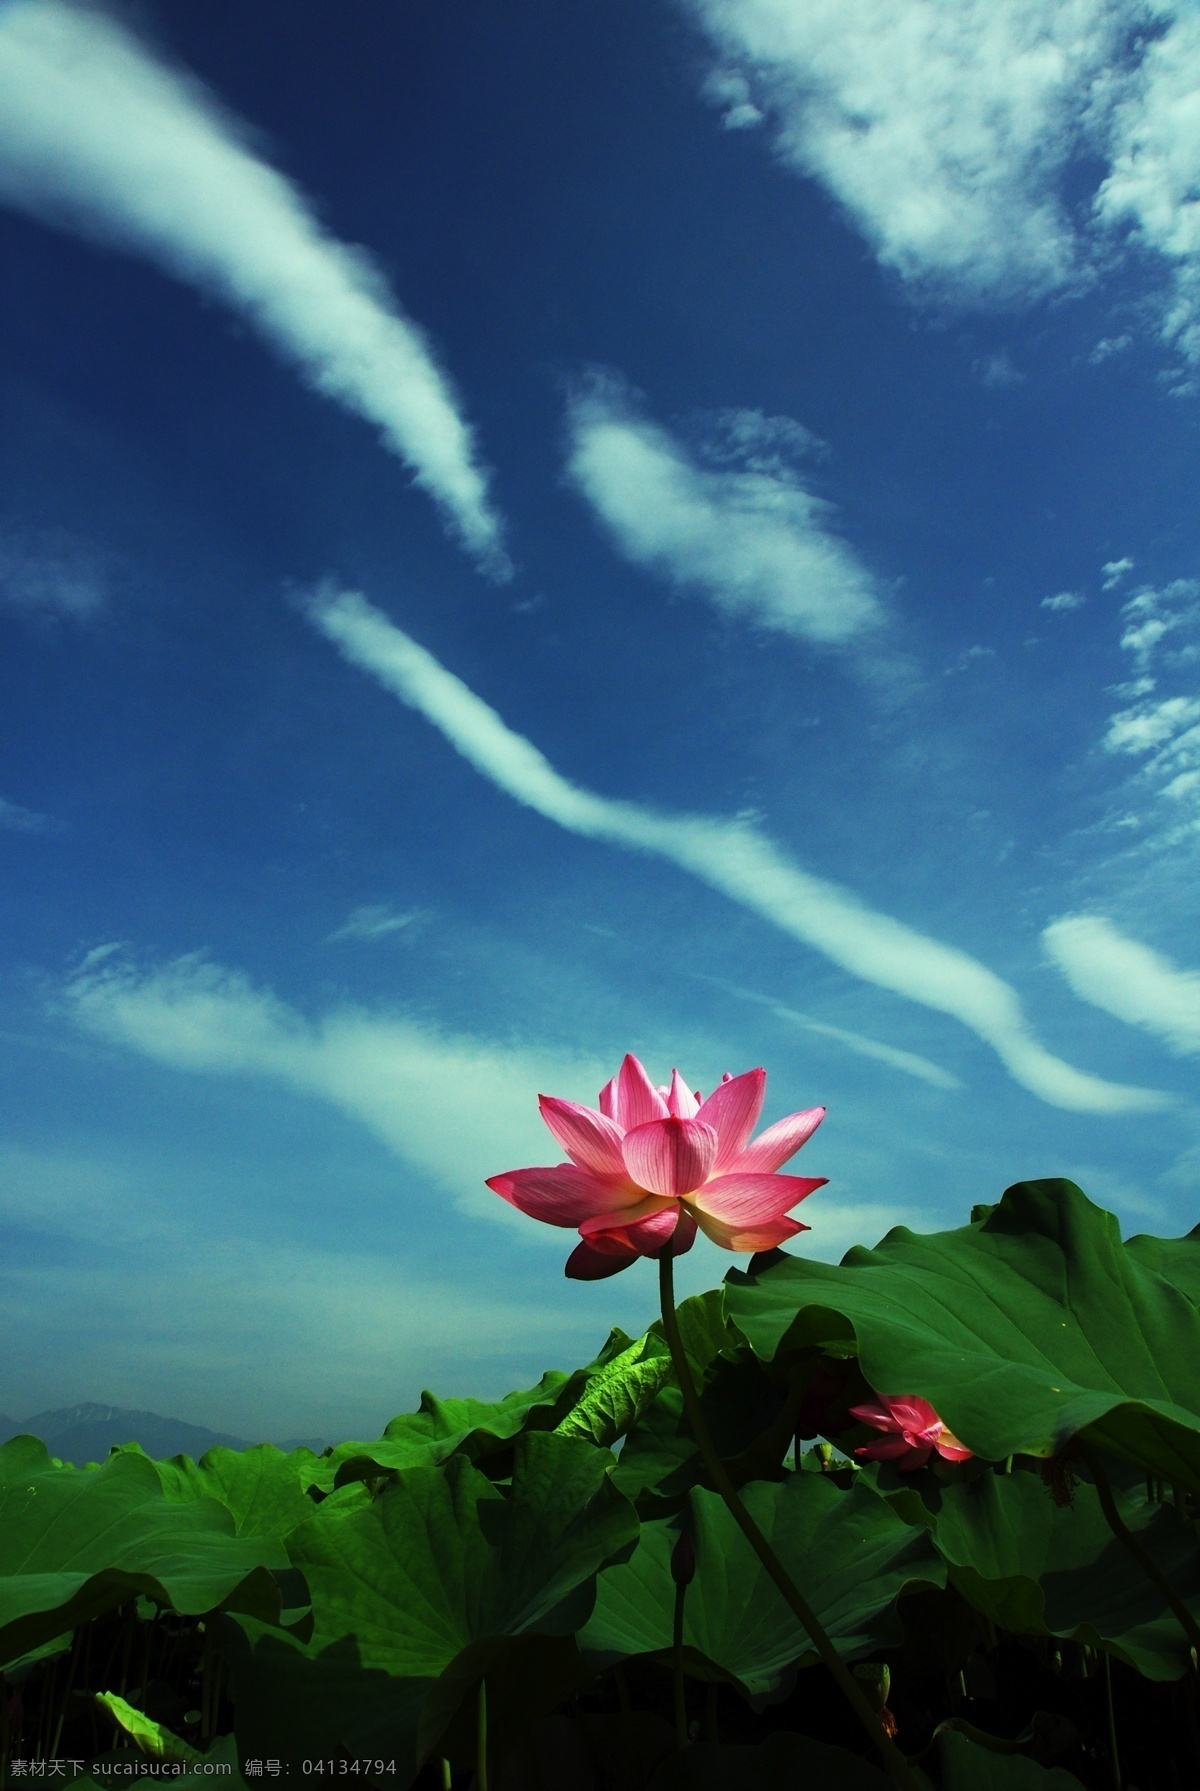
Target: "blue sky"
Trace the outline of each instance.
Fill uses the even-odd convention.
[[[253,1436],[372,1434],[421,1389],[499,1394],[653,1316],[649,1268],[591,1287],[561,1278],[571,1237],[512,1214],[482,1178],[558,1155],[535,1113],[538,1090],[591,1100],[627,1050],[702,1087],[759,1062],[768,1068],[768,1117],[824,1102],[829,1117],[794,1169],[824,1176],[798,1247],[830,1259],[899,1223],[937,1229],[1024,1176],[1070,1174],[1133,1231],[1182,1232],[1200,1218],[1200,953],[1194,903],[1200,844],[1200,19],[1192,5],[1048,0],[541,0],[460,8],[263,1],[246,14],[175,0],[116,10],[12,0],[0,8],[0,838],[6,902],[0,977],[0,1410],[18,1416],[83,1397],[152,1408]],[[715,1284],[731,1260],[702,1241],[680,1267],[687,1289]]]

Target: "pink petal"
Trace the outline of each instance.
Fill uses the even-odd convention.
[[[673,1070],[671,1083],[667,1096],[667,1104],[670,1115],[687,1119],[696,1117],[699,1107],[699,1102],[695,1094],[689,1089],[677,1070]]]
[[[856,1457],[869,1460],[894,1460],[902,1473],[914,1471],[925,1463],[931,1451],[929,1445],[913,1448],[900,1437],[884,1437],[854,1450]]]
[[[862,1422],[881,1430],[895,1431],[899,1428],[898,1421],[889,1406],[882,1402],[876,1403],[865,1403],[848,1409],[848,1415]]]
[[[776,1170],[800,1149],[821,1122],[826,1111],[823,1106],[790,1115],[770,1127],[744,1149],[736,1159],[727,1165],[730,1169],[742,1172],[770,1172]]]
[[[641,1254],[654,1255],[672,1241],[680,1219],[680,1208],[676,1202],[671,1206],[634,1223],[621,1227],[620,1236],[634,1246]]]
[[[594,1248],[586,1241],[580,1243],[572,1252],[565,1265],[565,1273],[568,1278],[584,1280],[595,1280],[610,1277],[630,1266],[637,1259],[636,1252],[620,1253],[604,1253]]]
[[[691,1202],[698,1211],[722,1220],[749,1225],[772,1219],[793,1208],[813,1191],[826,1183],[827,1178],[805,1178],[776,1174],[749,1174],[735,1172],[716,1176],[701,1186],[690,1196]]]
[[[637,1201],[617,1211],[594,1212],[580,1221],[578,1226],[581,1236],[589,1238],[618,1231],[663,1212],[679,1213],[678,1201],[653,1195],[645,1195]]]
[[[753,1253],[777,1247],[790,1238],[811,1228],[784,1215],[749,1227],[715,1218],[694,1207],[695,1216],[701,1229],[710,1240],[722,1247],[737,1252]]]
[[[539,1105],[542,1117],[555,1139],[579,1168],[598,1176],[624,1178],[625,1170],[621,1147],[623,1134],[614,1121],[581,1104],[547,1096],[539,1096]]]
[[[625,1170],[640,1186],[658,1194],[678,1197],[701,1187],[711,1170],[717,1152],[717,1134],[712,1128],[696,1119],[668,1117],[643,1124],[627,1132],[623,1143]]]
[[[934,1441],[933,1445],[937,1452],[946,1459],[952,1462],[959,1462],[973,1458],[973,1452],[963,1446],[947,1431],[943,1429],[942,1435]]]
[[[617,1123],[618,1102],[617,1089],[617,1078],[613,1077],[601,1090],[598,1099],[598,1103],[601,1114]]]
[[[761,1111],[765,1091],[766,1073],[761,1067],[735,1077],[727,1077],[701,1105],[697,1117],[717,1131],[719,1142],[715,1168],[724,1171],[744,1149]]]
[[[932,1405],[921,1396],[910,1395],[906,1396],[884,1396],[884,1402],[898,1419],[911,1428],[918,1431],[926,1431],[941,1425],[941,1421]]]
[[[612,1116],[626,1132],[650,1121],[667,1117],[668,1111],[666,1101],[649,1079],[641,1063],[631,1054],[626,1054],[616,1080],[616,1111]]]
[[[620,1211],[636,1204],[638,1191],[600,1180],[573,1165],[565,1164],[554,1167],[542,1167],[514,1170],[487,1179],[486,1185],[518,1209],[535,1218],[554,1225],[576,1227],[588,1218]]]
[[[619,1215],[626,1223],[614,1224],[613,1217],[595,1217],[584,1222],[579,1229],[584,1241],[595,1250],[605,1253],[632,1252],[641,1255],[655,1255],[672,1241],[681,1220],[681,1209],[678,1202],[652,1197],[631,1211],[631,1216]],[[683,1253],[676,1248],[671,1254]],[[690,1246],[690,1242],[683,1245],[684,1250]]]
[[[671,1240],[670,1253],[672,1257],[680,1256],[690,1250],[694,1244],[697,1232],[697,1224],[695,1218],[685,1209],[681,1208],[677,1226]]]

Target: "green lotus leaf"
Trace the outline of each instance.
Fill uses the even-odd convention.
[[[1200,1306],[1200,1225],[1181,1238],[1164,1239],[1147,1234],[1139,1234],[1127,1241],[1125,1249],[1143,1265],[1174,1285],[1196,1306]]]
[[[183,1771],[170,1773],[169,1782],[172,1787],[211,1787],[215,1778],[224,1791],[250,1791],[240,1770],[235,1736],[229,1735],[217,1738],[205,1753],[189,1749],[187,1755],[178,1757],[190,1761]],[[98,1770],[102,1764],[119,1769],[122,1784],[133,1777],[129,1770],[130,1756],[127,1750],[100,1756],[93,1764],[93,1770],[68,1779],[74,1791],[111,1791],[115,1781],[111,1771]],[[141,1715],[125,1705],[134,1717]]]
[[[701,1376],[720,1352],[736,1349],[744,1341],[725,1309],[721,1289],[715,1289],[680,1302],[676,1308],[676,1317],[683,1347],[694,1375]],[[647,1336],[659,1350],[668,1351],[662,1322],[659,1318],[650,1327]]]
[[[55,1465],[38,1440],[22,1436],[0,1447],[0,1666],[140,1593],[183,1614],[197,1615],[224,1606],[246,1610],[273,1622],[279,1618],[280,1588],[272,1574],[290,1566],[283,1544],[270,1537],[237,1537],[227,1508],[208,1498],[184,1504],[167,1500],[153,1464],[143,1457],[120,1453],[91,1470]]]
[[[977,1742],[961,1730],[947,1727],[939,1737],[938,1746],[942,1791],[1083,1791],[1081,1783],[1072,1773],[1061,1767],[1045,1767],[1022,1754],[999,1750]]]
[[[477,1460],[506,1446],[526,1430],[554,1430],[579,1402],[593,1380],[634,1343],[623,1331],[614,1328],[596,1360],[571,1374],[549,1370],[532,1389],[513,1392],[493,1403],[469,1399],[443,1399],[425,1390],[417,1412],[396,1417],[387,1425],[381,1440],[345,1442],[307,1468],[301,1482],[326,1491],[353,1481],[423,1465],[434,1466],[459,1453]]]
[[[957,1589],[999,1627],[1017,1633],[1051,1634],[1105,1649],[1151,1679],[1176,1679],[1189,1669],[1188,1639],[1152,1581],[1107,1526],[1094,1485],[1081,1478],[1072,1490],[1070,1505],[1057,1506],[1037,1471],[1018,1469],[1010,1474],[987,1473],[951,1484],[942,1491],[933,1536]],[[1114,1495],[1122,1520],[1200,1620],[1200,1558],[1192,1525],[1172,1506],[1149,1503],[1134,1476],[1125,1470],[1126,1492],[1114,1484]],[[1113,1463],[1113,1480],[1122,1478],[1122,1464]]]
[[[629,1428],[650,1405],[673,1373],[669,1354],[658,1340],[647,1337],[639,1339],[619,1354],[593,1377],[580,1399],[555,1428],[558,1435],[584,1438],[604,1448],[628,1432]]]
[[[745,1504],[843,1656],[851,1659],[900,1640],[901,1630],[894,1608],[903,1589],[915,1582],[943,1586],[946,1570],[923,1525],[910,1526],[866,1484],[844,1492],[827,1476],[793,1473],[779,1483],[755,1482],[742,1489]],[[684,1596],[684,1641],[690,1671],[699,1677],[730,1678],[755,1700],[779,1688],[795,1663],[813,1657],[809,1637],[766,1574],[719,1495],[697,1489],[688,1497],[688,1521],[695,1543],[697,1571]],[[650,1654],[667,1660],[672,1642],[675,1588],[669,1563],[682,1520],[672,1518],[644,1524],[632,1558],[601,1573],[593,1612],[579,1634],[580,1650],[598,1671],[625,1657]]]
[[[562,1635],[574,1627],[558,1607],[635,1540],[638,1525],[633,1508],[611,1483],[612,1456],[582,1441],[531,1431],[517,1441],[511,1491],[506,1495],[461,1455],[440,1468],[407,1468],[366,1508],[329,1518],[318,1509],[289,1539],[289,1552],[312,1589],[315,1646],[352,1634],[365,1663],[401,1676],[439,1675],[468,1644],[488,1636],[513,1635],[536,1629]]]
[[[743,1345],[711,1357],[700,1385],[701,1401],[714,1443],[737,1486],[750,1479],[778,1477],[794,1434],[794,1408],[768,1378],[750,1350]],[[615,1477],[617,1485],[632,1498],[648,1493],[677,1504],[689,1488],[705,1478],[697,1446],[683,1411],[681,1394],[674,1382],[665,1386],[634,1422],[621,1452]]]
[[[220,1445],[209,1450],[197,1462],[183,1454],[153,1462],[168,1498],[180,1502],[207,1497],[219,1500],[232,1514],[237,1535],[285,1535],[313,1513],[313,1500],[305,1493],[302,1477],[319,1458],[306,1448],[287,1453],[269,1444],[257,1444],[240,1452]]]
[[[216,1643],[227,1673],[235,1707],[235,1733],[242,1758],[277,1759],[290,1766],[346,1754],[395,1762],[395,1773],[375,1774],[404,1791],[418,1772],[417,1735],[424,1699],[436,1682],[432,1677],[403,1677],[365,1665],[352,1635],[314,1645],[250,1617],[225,1615],[220,1621]]]
[[[1016,1184],[978,1223],[926,1236],[897,1227],[875,1249],[853,1248],[838,1266],[790,1257],[753,1276],[734,1271],[726,1278],[726,1308],[759,1355],[772,1360],[813,1344],[856,1350],[866,1379],[882,1394],[921,1394],[974,1453],[996,1461],[1016,1452],[1049,1457],[1075,1434],[1200,1493],[1200,1414],[1194,1366],[1200,1358],[1200,1310],[1185,1288],[1193,1287],[1200,1234],[1169,1242],[1159,1250],[1122,1244],[1116,1219],[1092,1204],[1073,1182],[1050,1180]]]
[[[94,1695],[94,1702],[122,1731],[130,1736],[142,1753],[157,1759],[194,1764],[204,1759],[204,1754],[160,1723],[149,1717],[115,1693],[99,1692]]]
[[[506,1696],[516,1721],[522,1700],[534,1715],[545,1671],[514,1676],[505,1639],[553,1635],[559,1654],[575,1653],[567,1638],[590,1611],[595,1574],[631,1547],[639,1527],[634,1509],[611,1483],[612,1455],[585,1441],[534,1430],[516,1440],[511,1488],[502,1491],[461,1454],[442,1466],[405,1468],[368,1504],[356,1510],[328,1512],[323,1504],[289,1536],[289,1552],[312,1590],[314,1633],[308,1645],[244,1624],[231,1646],[230,1675],[244,1686],[251,1713],[266,1699],[272,1709],[273,1752],[282,1749],[286,1712],[296,1698],[305,1703],[303,1740],[292,1747],[297,1756],[381,1743],[371,1724],[390,1721],[383,1683],[395,1684],[413,1745],[427,1695],[422,1753],[453,1720],[459,1704],[484,1673],[498,1671],[515,1679]]]

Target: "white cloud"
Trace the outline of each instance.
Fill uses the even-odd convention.
[[[547,1145],[532,1092],[564,1093],[591,1101],[612,1070],[598,1063],[584,1064],[462,1036],[448,1036],[406,1017],[373,1015],[347,1006],[312,1023],[270,993],[256,989],[245,977],[192,955],[143,975],[112,947],[91,954],[66,991],[74,1018],[88,1031],[134,1048],[172,1067],[214,1074],[262,1075],[331,1103],[367,1125],[388,1147],[445,1187],[466,1210],[502,1221],[511,1211],[482,1185],[497,1169],[545,1160]]]
[[[33,833],[48,833],[61,831],[62,823],[52,817],[28,809],[0,796],[0,830]]]
[[[991,389],[1008,389],[1027,383],[1028,376],[1017,368],[1007,351],[1002,350],[991,354],[974,365],[983,386]]]
[[[1078,592],[1063,591],[1041,600],[1040,607],[1052,613],[1064,613],[1080,608],[1085,604],[1086,598]]]
[[[596,381],[572,403],[569,475],[607,527],[620,553],[634,562],[664,574],[679,586],[703,592],[722,611],[824,645],[842,645],[878,627],[884,614],[870,574],[830,528],[831,506],[808,490],[788,459],[812,446],[813,437],[789,419],[768,419],[753,411],[725,417],[716,453],[733,466],[704,467],[668,432],[637,415],[628,393],[616,381]]]
[[[943,1090],[958,1090],[964,1085],[950,1072],[921,1055],[897,1048],[853,1031],[824,1022],[755,992],[707,978],[741,999],[766,1007],[778,1018],[787,1024],[840,1044],[853,1053],[880,1062]]]
[[[1200,660],[1200,583],[1179,578],[1160,589],[1144,585],[1122,606],[1121,648],[1133,657],[1136,676],[1112,689],[1129,705],[1111,715],[1102,743],[1105,752],[1141,760],[1122,799],[1128,802],[1149,795],[1156,804],[1163,798],[1177,810],[1168,820],[1159,809],[1147,838],[1159,845],[1180,844],[1191,824],[1186,816],[1196,808],[1190,800],[1200,793],[1200,698],[1195,693],[1195,669]],[[1168,694],[1160,686],[1182,672],[1187,688]],[[1180,834],[1178,804],[1189,803]]]
[[[722,109],[722,123],[725,129],[736,130],[752,129],[763,121],[764,113],[751,102],[749,84],[744,76],[732,71],[716,70],[706,81],[704,89],[706,97]]]
[[[98,557],[61,535],[47,534],[30,536],[10,531],[0,531],[0,605],[31,617],[65,617],[78,621],[87,620],[103,608],[107,600],[109,577]],[[4,30],[0,21],[0,43]]]
[[[498,573],[506,569],[498,522],[470,433],[450,385],[418,328],[399,311],[383,279],[363,252],[339,242],[321,227],[298,190],[247,145],[245,130],[190,77],[166,67],[119,26],[96,12],[50,0],[28,0],[0,11],[0,198],[38,217],[140,251],[178,277],[226,301],[320,392],[378,426],[384,444],[404,461],[473,555]]]
[[[1116,560],[1105,563],[1102,567],[1103,580],[1102,588],[1105,592],[1114,589],[1134,566],[1134,561],[1126,556]]]
[[[1102,916],[1076,916],[1063,918],[1045,929],[1043,939],[1046,950],[1077,996],[1125,1022],[1149,1030],[1179,1053],[1200,1052],[1200,971],[1179,970],[1169,959],[1123,934]]]
[[[328,936],[327,942],[361,941],[371,942],[408,928],[421,920],[424,916],[417,910],[398,912],[383,904],[366,904],[356,907],[341,926]]]
[[[1127,228],[1136,242],[1163,259],[1173,276],[1161,323],[1163,337],[1192,361],[1200,360],[1200,106],[1200,17],[1192,7],[1180,5],[1168,9],[1174,15],[1168,28],[1148,43],[1141,61],[1115,111],[1110,146],[1112,167],[1096,198],[1096,215],[1106,227]]]
[[[1134,709],[1122,711],[1112,717],[1103,743],[1107,751],[1142,755],[1169,742],[1183,738],[1183,731],[1200,718],[1200,698],[1172,697]]]
[[[1133,344],[1133,336],[1126,331],[1116,336],[1102,338],[1095,345],[1088,357],[1089,364],[1099,365],[1111,358],[1126,351]]]
[[[997,656],[995,647],[975,644],[961,651],[943,670],[943,675],[950,676],[961,674]]]
[[[1149,1111],[1170,1099],[1153,1091],[1116,1085],[1085,1074],[1050,1054],[1033,1035],[1013,989],[966,953],[938,942],[867,906],[850,892],[801,869],[749,821],[661,813],[639,804],[604,798],[562,777],[530,741],[508,728],[498,714],[359,594],[326,590],[311,601],[310,617],[349,662],[369,672],[406,704],[425,716],[478,771],[512,797],[573,833],[631,848],[670,861],[828,958],[852,975],[959,1020],[994,1049],[1014,1079],[1049,1103],[1079,1112]]]
[[[882,262],[907,280],[945,290],[969,301],[1032,295],[1062,287],[1078,273],[1080,257],[1073,226],[1059,191],[1063,171],[1084,144],[1113,82],[1111,66],[1144,11],[1097,0],[804,0],[685,0],[717,49],[724,71],[742,74],[755,107],[769,113],[778,154],[799,172],[817,180],[845,207]]]

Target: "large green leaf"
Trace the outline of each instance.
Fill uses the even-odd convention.
[[[645,1335],[615,1357],[591,1379],[581,1398],[555,1428],[558,1435],[585,1438],[604,1448],[628,1432],[629,1428],[650,1405],[673,1373],[669,1354],[661,1340]]]
[[[364,1665],[354,1637],[346,1636],[317,1646],[307,1645],[289,1633],[244,1616],[222,1618],[217,1640],[235,1704],[235,1729],[242,1758],[278,1759],[295,1769],[304,1763],[346,1754],[395,1763],[395,1771],[374,1775],[404,1791],[418,1772],[417,1736],[424,1699],[436,1682],[432,1677],[403,1677]]]
[[[1115,1218],[1099,1209],[1071,1182],[1056,1180],[1016,1184],[981,1220],[956,1230],[923,1236],[897,1227],[874,1249],[854,1248],[838,1267],[790,1257],[754,1276],[732,1271],[725,1284],[728,1311],[759,1354],[772,1359],[809,1345],[856,1349],[866,1378],[881,1394],[922,1394],[974,1453],[995,1460],[1017,1452],[1049,1457],[1076,1434],[1200,1492],[1200,1409],[1195,1366],[1200,1359],[1200,1313],[1192,1289],[1200,1235],[1172,1241],[1158,1250],[1123,1245]]]
[[[900,1640],[901,1630],[893,1608],[904,1587],[915,1582],[944,1585],[946,1570],[923,1525],[911,1526],[865,1484],[844,1492],[827,1476],[794,1472],[780,1483],[755,1482],[743,1489],[744,1502],[841,1653],[849,1659]],[[812,1654],[810,1639],[766,1574],[719,1495],[696,1489],[689,1497],[689,1523],[694,1537],[697,1571],[684,1596],[684,1641],[691,1670],[699,1676],[730,1677],[755,1699],[776,1690],[795,1663]],[[599,1578],[595,1607],[579,1636],[581,1652],[599,1669],[628,1656],[652,1654],[665,1658],[671,1649],[675,1592],[670,1563],[681,1520],[645,1523],[630,1561],[608,1568]]]
[[[459,1453],[476,1460],[490,1454],[528,1430],[552,1430],[562,1422],[583,1397],[593,1380],[632,1345],[626,1333],[614,1328],[596,1360],[571,1374],[549,1370],[533,1388],[511,1393],[495,1403],[463,1398],[442,1399],[425,1390],[417,1412],[393,1418],[378,1441],[343,1443],[324,1457],[314,1459],[301,1481],[325,1490],[356,1480],[418,1466],[438,1464]]]
[[[170,1772],[169,1781],[172,1787],[183,1787],[185,1791],[197,1791],[198,1787],[211,1787],[215,1777],[223,1791],[250,1791],[240,1771],[235,1737],[230,1735],[217,1738],[205,1753],[190,1750],[176,1762],[181,1770]],[[75,1791],[113,1791],[114,1773],[119,1774],[121,1783],[141,1774],[130,1773],[131,1759],[128,1751],[122,1750],[98,1758],[93,1764],[93,1770],[67,1779]],[[192,1761],[184,1765],[185,1758]]]
[[[735,1484],[778,1476],[795,1430],[786,1396],[772,1384],[751,1352],[743,1345],[711,1357],[699,1386],[702,1407],[716,1450],[726,1463]],[[649,1493],[677,1505],[689,1488],[705,1479],[705,1472],[676,1384],[672,1381],[650,1402],[634,1424],[623,1447],[615,1476],[618,1486],[631,1497]],[[643,1515],[663,1514],[643,1504]]]
[[[1073,1774],[1061,1767],[1044,1767],[1022,1754],[996,1751],[976,1743],[961,1731],[947,1728],[940,1737],[938,1744],[942,1791],[1082,1791],[1081,1783]]]
[[[309,1582],[314,1606],[314,1645],[345,1635],[355,1636],[363,1661],[399,1675],[440,1674],[463,1648],[480,1638],[543,1629],[562,1634],[575,1626],[557,1608],[635,1539],[638,1521],[631,1505],[611,1484],[612,1456],[582,1441],[533,1431],[517,1441],[511,1492],[507,1496],[462,1456],[440,1468],[407,1468],[365,1509],[328,1519],[320,1509],[289,1537],[290,1554]]]
[[[276,1751],[284,1747],[288,1709],[298,1710],[290,1758],[345,1747],[363,1750],[403,1731],[415,1750],[417,1729],[424,1712],[422,1753],[452,1720],[458,1705],[482,1675],[499,1672],[506,1683],[506,1701],[536,1714],[547,1668],[531,1637],[552,1635],[558,1655],[575,1654],[569,1636],[590,1609],[594,1575],[632,1545],[639,1525],[633,1508],[611,1483],[612,1455],[582,1440],[536,1431],[516,1440],[511,1488],[503,1492],[462,1455],[439,1467],[405,1468],[361,1510],[328,1513],[323,1505],[289,1536],[289,1551],[312,1591],[314,1634],[308,1645],[244,1624],[230,1644],[230,1671],[236,1691],[248,1699],[247,1723],[269,1726]],[[391,1705],[385,1688],[397,1688]]]
[[[313,1501],[304,1490],[302,1479],[319,1459],[307,1448],[287,1453],[269,1444],[258,1444],[239,1452],[220,1445],[207,1451],[198,1462],[183,1454],[153,1463],[169,1499],[180,1501],[214,1497],[230,1511],[237,1535],[284,1535],[313,1514]]]
[[[1074,1488],[1071,1505],[1057,1506],[1037,1472],[1018,1469],[1010,1474],[987,1473],[949,1485],[941,1492],[933,1539],[949,1566],[952,1583],[999,1627],[1013,1632],[1051,1634],[1105,1648],[1150,1678],[1176,1679],[1189,1669],[1188,1638],[1143,1569],[1110,1531],[1093,1484],[1082,1478]],[[1193,1526],[1171,1506],[1150,1504],[1129,1485],[1128,1496],[1113,1488],[1121,1517],[1195,1615],[1200,1619],[1200,1558]]]
[[[143,1457],[120,1453],[91,1470],[53,1465],[43,1443],[21,1436],[0,1447],[0,1666],[45,1642],[140,1593],[183,1614],[199,1614],[221,1607],[242,1609],[274,1622],[280,1611],[280,1588],[272,1574],[290,1567],[283,1544],[270,1537],[237,1537],[227,1508],[207,1498],[185,1505],[167,1500],[152,1463]]]

